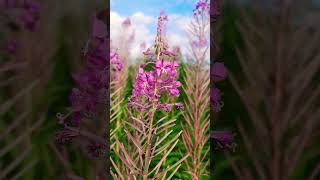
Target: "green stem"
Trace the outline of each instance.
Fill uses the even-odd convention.
[[[152,142],[153,136],[152,131],[153,133],[153,121],[155,112],[155,108],[154,107],[151,113],[149,126],[149,130],[147,138],[147,148],[145,152],[145,158],[144,167],[143,176],[143,180],[147,180],[148,178],[148,173],[150,161],[151,153]]]

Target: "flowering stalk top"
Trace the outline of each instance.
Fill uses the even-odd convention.
[[[102,19],[105,15],[101,13],[93,16],[92,23],[91,36],[85,49],[84,56],[87,61],[86,67],[79,73],[74,76],[76,87],[72,89],[69,99],[71,103],[71,106],[66,115],[58,114],[57,115],[60,124],[64,125],[64,129],[56,133],[56,141],[60,143],[65,143],[74,137],[81,138],[81,141],[88,142],[86,149],[90,158],[96,158],[105,155],[106,146],[105,139],[100,136],[99,129],[95,129],[94,134],[84,123],[81,129],[79,126],[84,119],[93,120],[105,114],[109,84],[109,62],[118,66],[117,70],[122,68],[115,59],[111,60],[112,53],[109,52],[108,41],[107,28]],[[71,115],[71,122],[65,120]]]
[[[181,103],[170,103],[168,97],[166,102],[161,102],[161,97],[164,96],[175,97],[179,96],[180,92],[178,88],[182,85],[177,79],[177,70],[179,66],[177,59],[177,53],[170,51],[166,42],[164,38],[164,27],[165,23],[168,19],[167,15],[163,11],[158,18],[157,36],[156,37],[154,46],[155,50],[153,53],[149,48],[144,54],[148,56],[148,62],[145,64],[140,66],[133,89],[132,95],[130,99],[129,105],[133,106],[140,110],[152,107],[152,106],[158,109],[162,109],[168,112],[172,109],[173,105],[178,109],[184,108]]]
[[[130,18],[126,18],[122,23],[122,25],[125,29],[126,28],[130,26],[131,26],[131,22]]]
[[[164,37],[165,28],[165,24],[168,20],[168,16],[162,11],[160,14],[159,18],[158,16],[157,29],[157,35],[155,40],[156,54],[160,55],[160,52],[162,48],[164,49],[168,48],[168,46]],[[158,56],[157,57],[158,59]]]
[[[120,72],[122,70],[123,66],[122,60],[121,59],[119,55],[115,50],[111,50],[110,53],[110,65],[112,65],[112,69],[113,71],[117,71]]]
[[[193,10],[193,14],[196,16],[197,15],[206,13],[210,11],[210,1],[206,0],[199,0],[196,2],[195,9]]]
[[[210,6],[210,15],[212,19],[212,20],[216,20],[216,19],[220,14],[220,5],[219,0],[214,0],[212,4]]]
[[[89,41],[89,45],[84,55],[87,61],[87,67],[81,72],[73,76],[78,87],[73,88],[72,92],[69,98],[71,102],[71,108],[74,113],[73,118],[75,124],[79,124],[83,117],[94,116],[99,113],[99,107],[105,103],[104,101],[107,95],[108,78],[109,62],[108,64],[109,56],[107,38],[107,30],[105,24],[94,15],[92,26],[92,33],[91,37]],[[118,69],[121,68],[119,64]]]

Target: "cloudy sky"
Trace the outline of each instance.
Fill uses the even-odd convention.
[[[131,20],[132,27],[135,32],[135,40],[132,46],[131,53],[131,57],[135,58],[142,54],[140,47],[141,42],[145,42],[148,48],[153,42],[155,37],[156,29],[157,17],[162,10],[163,10],[168,14],[169,20],[166,27],[166,33],[170,46],[181,46],[182,53],[186,54],[187,50],[188,38],[187,38],[185,30],[189,23],[191,19],[192,15],[192,11],[194,7],[195,0],[141,0],[137,1],[129,0],[111,0],[111,37],[113,41],[119,36],[121,24],[128,16]]]

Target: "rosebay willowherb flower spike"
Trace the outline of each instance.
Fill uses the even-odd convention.
[[[84,150],[87,155],[95,161],[93,167],[97,173],[94,177],[100,176],[102,179],[106,178],[106,173],[104,169],[106,165],[105,161],[107,150],[107,141],[105,138],[105,119],[108,111],[106,105],[107,98],[109,91],[109,65],[113,67],[112,70],[117,71],[122,71],[122,65],[116,52],[109,51],[106,25],[104,23],[98,16],[94,15],[92,19],[92,26],[91,33],[92,33],[85,51],[84,56],[87,61],[86,67],[81,72],[74,75],[76,86],[72,91],[69,98],[71,105],[66,115],[58,114],[59,123],[63,125],[64,129],[57,133],[56,140],[61,143],[65,143],[75,138],[83,144],[77,144],[81,147],[85,146]],[[67,121],[69,116],[71,116],[71,121]]]
[[[211,10],[210,7],[210,1],[208,0],[199,0],[196,2],[195,9],[193,11],[194,16],[196,16],[200,14],[206,14]]]
[[[210,108],[210,76],[209,69],[206,62],[208,55],[209,23],[210,23],[209,14],[209,10],[210,4],[206,1],[199,0],[196,4],[193,13],[193,18],[190,23],[188,31],[190,48],[190,58],[184,69],[185,70],[185,74],[184,78],[185,82],[183,89],[187,97],[185,99],[185,109],[182,113],[184,121],[182,125],[183,131],[182,139],[186,150],[190,155],[184,162],[186,166],[185,170],[191,179],[196,180],[209,176],[207,168],[209,165],[209,158],[208,154],[210,150],[208,141],[210,138],[209,132],[210,124],[210,118],[209,114]]]
[[[122,71],[123,67],[123,64],[121,59],[119,55],[115,50],[111,50],[110,54],[110,58],[111,70],[115,72],[119,72]]]
[[[115,143],[114,139],[114,135],[120,137],[121,135],[123,123],[123,119],[126,118],[127,113],[126,115],[124,108],[125,94],[126,83],[127,79],[127,69],[124,65],[123,60],[115,49],[111,49],[110,56],[110,64],[111,66],[110,71],[111,69],[110,75],[111,79],[110,80],[110,131],[110,140],[111,144]],[[120,146],[116,145],[115,146],[116,151],[118,151]]]
[[[98,118],[101,113],[106,112],[105,104],[106,104],[105,100],[107,96],[108,81],[107,72],[109,69],[109,65],[108,60],[110,59],[110,64],[115,66],[115,70],[121,70],[121,63],[114,59],[109,57],[117,55],[113,52],[108,53],[108,42],[105,30],[105,24],[95,16],[93,18],[92,35],[89,41],[89,46],[84,55],[87,61],[87,66],[79,73],[73,76],[76,82],[77,87],[73,88],[71,93],[69,97],[71,103],[70,112],[65,117],[59,116],[61,123],[65,123],[65,119],[70,115],[72,115],[72,126],[79,126],[82,120]]]
[[[110,64],[115,66],[116,70],[121,70],[121,63],[114,59],[118,58],[111,58],[113,52],[108,52],[107,40],[106,33],[102,30],[105,30],[105,24],[94,15],[93,20],[92,36],[90,40],[89,39],[90,44],[87,51],[84,55],[87,60],[87,67],[81,72],[73,76],[78,86],[71,91],[70,99],[72,106],[71,108],[74,113],[73,118],[75,124],[79,125],[81,118],[93,118],[103,112],[105,107],[105,100],[107,96],[108,80],[107,73],[106,73],[109,69],[109,65],[108,61],[110,57]]]
[[[161,102],[160,99],[164,94],[175,97],[179,96],[180,93],[178,88],[182,85],[180,82],[176,80],[178,75],[177,70],[179,66],[177,59],[177,53],[169,51],[168,46],[164,38],[164,24],[168,17],[164,14],[162,12],[158,19],[157,36],[155,42],[155,54],[153,55],[153,59],[144,65],[141,65],[139,68],[131,98],[130,99],[130,105],[135,107],[139,110],[147,109],[153,106],[158,109],[162,109],[168,112],[175,106],[178,104],[167,101],[165,102]],[[148,71],[145,67],[149,65],[152,65],[152,70]]]
[[[128,65],[131,45],[134,39],[134,32],[135,31],[131,32],[131,20],[127,17],[122,23],[119,35],[111,44],[111,52],[110,57],[111,69],[110,76],[111,74],[110,85],[110,141],[113,145],[115,142],[113,137],[116,136],[120,139],[123,134],[122,128],[123,124],[123,119],[127,118],[127,114],[125,110],[126,91],[127,84],[128,80]],[[120,147],[116,145],[115,149],[118,151]]]
[[[116,40],[116,43],[113,45],[116,47],[112,47],[118,49],[120,56],[123,60],[125,64],[129,64],[128,59],[130,55],[130,48],[135,38],[135,32],[131,24],[131,22],[130,18],[126,18],[122,23],[122,24],[119,35]]]
[[[212,82],[214,83],[222,81],[227,77],[227,71],[224,65],[224,63],[219,62],[215,62],[211,67],[210,77]],[[221,98],[223,94],[217,87],[213,86],[210,91],[210,97],[211,109],[215,112],[219,112],[221,109],[223,105]]]
[[[111,148],[118,158],[110,158],[113,165],[111,172],[114,179],[168,179],[172,178],[177,170],[181,166],[181,162],[189,155],[187,155],[170,167],[164,167],[163,165],[168,156],[173,150],[178,143],[181,132],[174,134],[170,128],[174,126],[175,120],[167,120],[166,112],[172,111],[174,106],[180,109],[183,107],[182,103],[177,103],[173,102],[173,98],[179,96],[179,92],[178,88],[181,84],[176,80],[178,64],[176,54],[168,49],[168,45],[164,37],[164,25],[168,18],[162,11],[158,19],[158,25],[157,34],[153,50],[148,50],[143,54],[147,55],[147,62],[139,67],[139,71],[136,78],[132,95],[130,98],[128,113],[130,114],[130,118],[125,121],[129,128],[124,128],[127,138],[126,143],[121,142],[115,137],[116,144],[120,149],[118,152],[113,145]],[[166,137],[173,136],[168,140]],[[163,116],[160,119],[159,115]]]

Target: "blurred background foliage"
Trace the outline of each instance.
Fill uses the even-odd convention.
[[[217,59],[223,61],[228,69],[239,82],[241,84],[246,84],[246,79],[237,55],[236,49],[244,49],[244,40],[237,25],[242,22],[243,17],[240,11],[246,12],[252,19],[254,4],[264,3],[264,17],[270,16],[276,8],[271,5],[271,1],[238,1],[224,0],[222,6],[221,15],[218,20],[216,36],[218,40],[218,44],[220,49]],[[231,158],[236,163],[241,161],[249,167],[242,167],[238,165],[246,178],[246,170],[256,168],[252,164],[253,158],[246,148],[238,128],[237,124],[242,123],[245,127],[250,124],[250,117],[243,102],[228,78],[227,80],[216,85],[224,92],[223,99],[224,105],[221,111],[213,121],[211,129],[227,129],[231,128],[235,133],[235,139],[237,146],[235,152],[230,152]],[[307,179],[313,171],[319,174],[310,179],[320,179],[318,166],[319,168],[320,151],[320,147],[317,130],[315,130],[314,138],[308,145],[305,151],[301,156],[298,162],[293,174],[289,179],[298,180]],[[211,154],[211,179],[221,179],[225,180],[238,179],[225,155],[227,151],[216,150],[212,149]],[[295,7],[294,16],[294,21],[308,24],[318,31],[319,13],[319,1],[311,1],[288,1],[298,4],[299,8]],[[320,68],[317,68],[313,83],[314,88],[319,86]],[[256,172],[253,171],[253,179],[260,179]],[[255,129],[245,128],[245,130],[255,132]],[[294,133],[303,130],[299,128],[290,133]],[[320,46],[319,41],[313,46]],[[316,104],[316,109],[319,109],[319,104]],[[315,121],[320,122],[319,116]],[[254,95],[254,89],[250,89]],[[314,114],[319,113],[314,111]],[[274,29],[278,28],[276,25]],[[265,142],[259,142],[262,144]]]
[[[18,36],[22,43],[22,49],[16,57],[12,57],[9,61],[26,61],[30,66],[26,69],[15,73],[22,73],[23,79],[0,89],[0,97],[1,105],[9,101],[16,93],[35,79],[40,79],[40,83],[18,101],[15,101],[15,106],[4,112],[4,106],[0,106],[0,175],[5,175],[6,179],[64,179],[67,175],[71,180],[72,174],[68,174],[71,170],[84,179],[92,179],[93,170],[90,166],[90,161],[79,147],[73,148],[63,148],[62,153],[57,154],[59,146],[54,145],[55,132],[60,128],[57,122],[56,114],[63,111],[69,105],[68,96],[73,85],[72,74],[79,71],[85,63],[81,56],[82,50],[89,36],[90,16],[108,3],[101,0],[69,0],[65,1],[43,0],[40,22],[37,26],[37,30],[33,33],[25,32]],[[236,6],[233,1],[224,1],[222,8],[222,13],[218,21],[217,27],[218,31],[216,36],[218,40],[220,51],[217,59],[223,61],[228,69],[239,77],[243,77],[241,68],[234,48],[243,46],[241,35],[237,30],[236,26],[239,16],[238,8],[247,8],[245,3],[241,6]],[[236,121],[243,121],[245,124],[249,117],[240,98],[228,79],[216,85],[224,92],[223,99],[224,105],[221,112],[214,118],[211,129],[232,129],[235,133],[237,146],[236,151],[231,153],[233,160],[242,159],[250,161],[250,156],[243,147],[243,143],[236,126]],[[224,180],[237,179],[224,155],[224,151],[217,150],[212,147],[211,156],[211,179]],[[320,142],[313,142],[313,147],[302,157],[293,179],[304,179],[305,175],[309,174],[319,160]],[[27,120],[19,122],[18,126],[12,130],[8,136],[2,137],[13,120],[27,110],[32,110],[27,116]],[[30,128],[44,114],[44,119],[38,127],[23,136]],[[70,164],[64,164],[59,156],[65,156],[70,160]],[[175,178],[185,179],[183,172],[179,172]],[[12,142],[22,136],[23,140],[16,144]],[[6,57],[1,56],[1,63],[5,62]],[[31,146],[31,151],[21,156]],[[10,78],[10,74],[5,74],[4,78]],[[318,83],[320,78],[318,73],[316,78]],[[182,92],[181,99],[185,96]],[[181,124],[181,118],[177,124]],[[179,146],[183,146],[180,142]]]
[[[74,171],[76,174],[84,179],[94,179],[92,175],[94,171],[90,166],[91,162],[87,157],[83,156],[82,149],[76,146],[72,151],[55,144],[55,134],[60,127],[57,122],[56,114],[64,112],[65,108],[69,106],[68,96],[74,83],[71,75],[83,68],[85,62],[82,56],[82,50],[90,34],[89,30],[92,15],[98,11],[107,7],[108,2],[100,0],[72,0],[64,1],[46,0],[41,2],[40,22],[37,23],[35,32],[15,32],[6,36],[5,38],[18,40],[19,44],[19,48],[17,54],[12,56],[7,56],[1,53],[0,61],[2,65],[8,63],[27,63],[26,68],[9,71],[1,74],[1,80],[9,79],[15,76],[23,77],[7,85],[0,88],[1,105],[0,124],[0,149],[1,153],[0,158],[0,179],[72,179],[73,175],[68,173]],[[63,156],[71,161],[67,164],[61,160]],[[15,96],[20,92],[26,92],[20,96]],[[29,85],[34,85],[30,88],[23,89]],[[33,128],[34,124],[38,125]]]

